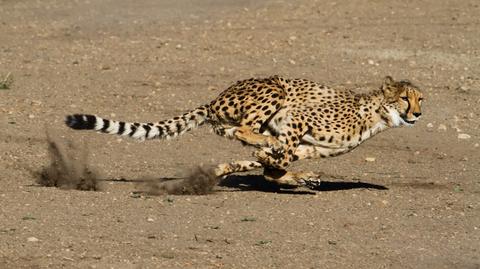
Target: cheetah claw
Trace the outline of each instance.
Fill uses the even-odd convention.
[[[321,184],[321,180],[318,178],[314,178],[310,179],[304,179],[303,182],[305,186],[306,187],[314,190],[319,188]]]

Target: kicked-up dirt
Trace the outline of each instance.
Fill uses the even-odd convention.
[[[417,1],[250,1],[246,0],[164,1],[87,0],[73,1],[0,1],[0,268],[468,268],[480,268],[480,4],[475,0],[455,1],[439,0]],[[326,173],[326,179],[317,190],[280,188],[254,173],[231,176],[218,183],[204,175],[205,167],[234,160],[251,159],[252,149],[210,133],[207,128],[201,128],[173,140],[138,142],[117,137],[69,130],[63,124],[64,116],[71,113],[94,113],[108,118],[135,121],[155,121],[166,119],[208,102],[236,80],[274,75],[305,78],[333,86],[364,89],[378,87],[385,75],[411,80],[425,92],[423,116],[415,127],[393,129],[377,135],[352,152],[335,158],[296,162],[291,169]]]

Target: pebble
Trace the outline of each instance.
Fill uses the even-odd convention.
[[[471,137],[470,135],[463,133],[459,133],[458,135],[458,139],[470,139]]]
[[[30,114],[29,113],[28,118],[32,119],[36,117],[34,116],[36,115]]]
[[[447,130],[447,126],[443,124],[439,124],[438,128],[437,129],[441,131],[446,131]]]
[[[36,242],[41,241],[37,238],[35,237],[28,237],[27,240],[29,242]]]
[[[461,86],[456,89],[456,90],[462,93],[468,93],[470,90],[471,89],[465,86]]]
[[[369,65],[373,65],[376,63],[372,60],[370,59],[367,61]]]
[[[370,162],[375,162],[376,158],[372,157],[367,157],[366,156],[365,161]]]
[[[154,222],[154,219],[150,217],[146,219],[148,220],[146,221],[150,222]]]
[[[428,123],[427,126],[428,128],[432,128],[435,126],[431,123]]]

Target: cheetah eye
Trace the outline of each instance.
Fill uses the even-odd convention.
[[[408,101],[408,97],[406,96],[401,96],[401,99],[405,101]]]

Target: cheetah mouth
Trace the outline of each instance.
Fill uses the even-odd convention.
[[[417,119],[408,120],[406,117],[401,117],[403,121],[406,125],[413,125],[415,124]]]

